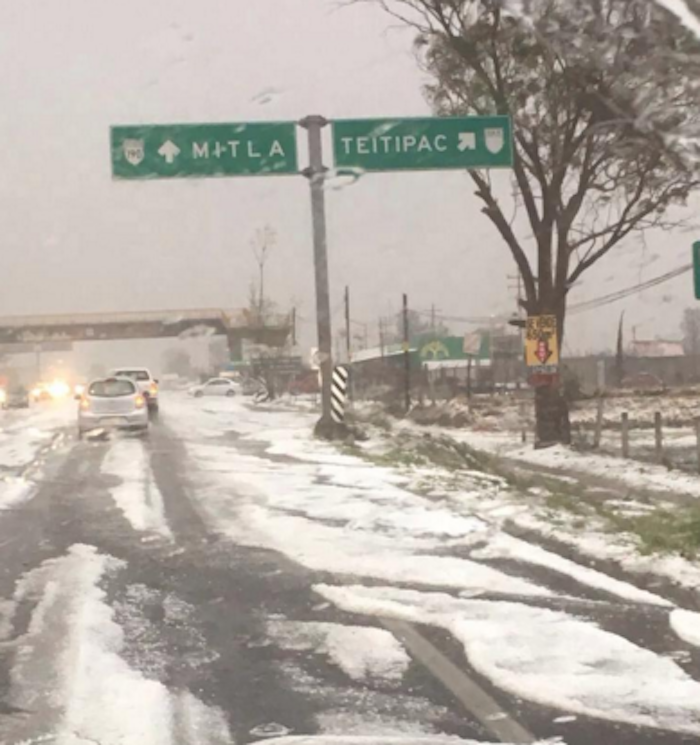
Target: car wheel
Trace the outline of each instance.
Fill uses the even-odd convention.
[[[234,390],[228,390],[225,396],[230,398],[235,396],[236,394]]]
[[[196,398],[200,398],[204,395],[202,391],[197,391],[194,393],[194,397]]]

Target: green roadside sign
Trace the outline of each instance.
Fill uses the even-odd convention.
[[[700,300],[700,241],[698,241],[693,244],[693,265],[694,287],[695,298]]]
[[[258,123],[186,124],[118,126],[111,127],[111,146],[112,174],[115,179],[143,179],[298,174],[296,131],[295,122],[265,122]]]
[[[341,168],[354,168],[367,171],[426,170],[512,167],[513,158],[511,120],[507,115],[486,117],[435,118],[337,120],[332,122],[332,134],[335,165]]]

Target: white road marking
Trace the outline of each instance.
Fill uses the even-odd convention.
[[[381,618],[382,623],[396,638],[400,640],[413,656],[438,679],[473,716],[492,734],[504,742],[523,744],[536,742],[536,738],[502,709],[496,701],[428,641],[410,624],[395,619]]]

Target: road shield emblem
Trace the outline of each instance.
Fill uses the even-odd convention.
[[[449,351],[445,345],[439,340],[434,340],[423,347],[420,351],[420,355],[423,359],[436,360],[445,359],[449,357]]]
[[[486,128],[484,131],[486,148],[493,154],[499,153],[503,148],[505,143],[504,140],[504,132],[502,128]]]
[[[123,148],[124,156],[129,163],[134,166],[138,166],[144,159],[145,155],[144,141],[141,139],[126,139],[123,143]]]

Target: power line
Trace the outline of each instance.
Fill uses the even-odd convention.
[[[693,264],[687,264],[666,273],[645,281],[602,296],[568,306],[567,313],[579,313],[600,308],[674,279],[692,270]],[[434,317],[442,321],[460,322],[474,324],[487,324],[494,321],[509,321],[511,316],[496,314],[489,316],[472,316],[468,317],[447,315],[435,312]],[[433,316],[433,309],[426,310],[412,309],[412,311],[422,316]],[[297,320],[307,324],[313,321],[297,313]],[[363,326],[371,325],[352,319],[352,323]],[[384,320],[395,321],[394,316]]]
[[[693,268],[693,264],[687,264],[654,278],[597,298],[579,303],[570,305],[568,309],[569,313],[578,313],[599,308],[618,301],[630,296],[659,285],[671,280],[688,272]]]
[[[488,316],[481,316],[467,317],[453,316],[435,313],[435,318],[440,320],[456,322],[460,322],[476,324],[482,324],[494,321],[504,321],[509,319],[509,316],[496,314]],[[432,316],[432,310],[416,310],[412,309],[412,311],[422,316]]]

